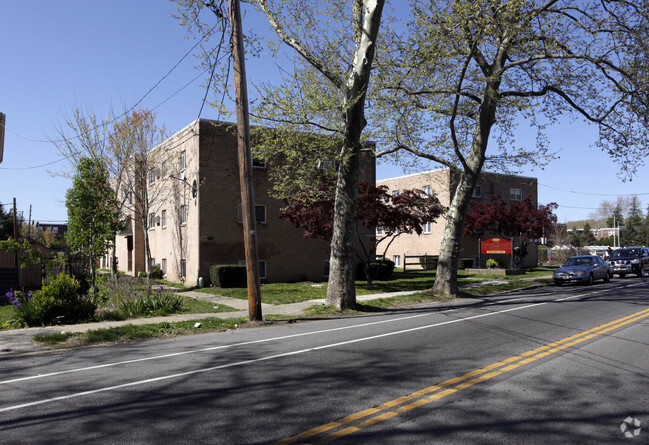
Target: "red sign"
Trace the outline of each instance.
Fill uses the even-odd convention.
[[[481,254],[512,254],[512,242],[504,239],[498,238],[492,238],[481,242]]]

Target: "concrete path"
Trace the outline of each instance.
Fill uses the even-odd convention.
[[[244,300],[192,291],[182,291],[181,294],[192,298],[208,301],[217,305],[221,304],[237,309],[237,311],[199,314],[177,314],[168,316],[137,318],[120,321],[106,321],[81,324],[39,327],[0,331],[0,360],[21,354],[51,350],[49,347],[32,341],[34,335],[62,332],[85,332],[92,330],[122,326],[130,324],[136,325],[193,320],[199,320],[203,318],[229,318],[248,317],[248,301]],[[325,305],[325,299],[290,304],[276,305],[262,303],[262,312],[263,316],[272,315],[301,316],[307,308],[316,305]],[[357,296],[357,301],[364,301],[413,294],[420,291],[405,291],[403,292],[383,293]],[[497,284],[505,280],[478,283],[466,287],[472,287],[489,284]]]

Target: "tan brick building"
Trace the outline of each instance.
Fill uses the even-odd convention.
[[[209,267],[216,264],[238,264],[244,261],[244,246],[242,230],[236,132],[234,124],[201,119],[190,124],[150,152],[151,159],[148,184],[152,204],[148,220],[148,232],[152,262],[159,265],[168,280],[194,286],[202,276],[204,284],[209,284]],[[277,216],[284,203],[268,196],[270,186],[266,166],[256,163],[253,175],[257,216],[258,248],[262,281],[325,280],[328,272],[329,243],[322,240],[303,238],[303,232]],[[132,220],[130,227],[118,236],[116,247],[119,270],[133,275],[147,270],[141,225]],[[364,163],[364,179],[374,184],[375,172],[374,161],[368,158]]]
[[[537,196],[537,190],[538,186],[536,178],[489,173],[483,173],[475,186],[472,201],[488,202],[492,195],[500,195],[505,201],[518,202],[530,196],[534,205],[538,205]],[[445,220],[441,216],[437,221],[425,226],[423,235],[411,234],[401,234],[396,237],[385,253],[387,258],[395,261],[397,267],[403,267],[404,261],[408,261],[407,267],[412,267],[416,259],[407,257],[425,255],[439,255]],[[457,184],[457,179],[452,176],[450,169],[446,168],[377,181],[377,185],[386,185],[392,194],[408,189],[417,189],[436,194],[443,206],[449,207]],[[483,267],[487,258],[480,255],[479,243],[480,239],[476,237],[464,237],[461,243],[460,258],[473,258],[476,268],[480,263]],[[534,265],[538,264],[538,255],[535,243],[529,246],[529,253],[523,262],[524,266]],[[490,255],[504,264],[508,264],[509,256],[501,255]],[[383,254],[380,244],[378,254]],[[513,245],[517,246],[517,240],[513,239]],[[486,234],[483,239],[490,238]]]

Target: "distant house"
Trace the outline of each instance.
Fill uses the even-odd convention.
[[[64,223],[37,222],[36,227],[39,235],[45,231],[49,231],[58,236],[64,236],[68,229],[68,225]]]
[[[423,255],[439,255],[440,248],[445,224],[445,220],[442,216],[439,220],[426,225],[422,235],[412,234],[403,234],[396,236],[385,253],[386,258],[393,260],[397,267],[403,267],[405,260],[408,259],[408,265],[417,263],[416,257]],[[485,172],[481,175],[474,188],[472,200],[481,202],[490,200],[492,195],[500,195],[502,199],[507,200],[512,203],[519,202],[529,196],[535,206],[538,205],[537,194],[538,186],[536,178],[489,173]],[[377,181],[377,185],[384,185],[388,187],[391,194],[398,194],[401,190],[410,189],[418,189],[428,193],[435,193],[443,206],[450,206],[454,193],[457,181],[450,169],[446,168]],[[460,258],[472,258],[474,267],[483,266],[489,257],[480,254],[480,237],[463,237],[460,247]],[[532,244],[529,248],[529,253],[524,259],[522,266],[532,266],[538,264],[537,244]],[[508,265],[510,257],[502,255],[491,255],[504,264]],[[517,246],[518,240],[514,239],[512,245]],[[491,236],[483,235],[482,241]]]
[[[208,285],[210,266],[220,264],[243,264],[245,259],[235,124],[204,119],[199,119],[172,136],[149,153],[150,159],[147,186],[157,196],[147,217],[147,228],[150,246],[151,263],[160,267],[167,280],[197,285],[200,277]],[[269,196],[270,184],[267,165],[255,161],[253,171],[260,273],[264,281],[294,281],[303,280],[322,281],[328,277],[329,243],[323,240],[304,238],[304,232],[278,217],[279,212],[286,204]],[[116,249],[118,269],[132,275],[147,271],[142,225],[138,220],[131,219],[126,229],[117,236]],[[375,159],[368,157],[363,160],[363,177],[365,181],[375,184]],[[110,267],[110,255],[102,260],[102,267]],[[133,199],[126,190],[120,199],[128,201]]]

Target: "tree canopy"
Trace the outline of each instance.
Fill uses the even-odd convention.
[[[109,183],[108,173],[99,159],[81,158],[77,165],[77,172],[74,177],[72,186],[66,194],[66,205],[68,213],[68,230],[66,234],[66,240],[68,245],[74,252],[81,253],[87,258],[90,266],[92,283],[94,288],[97,263],[98,258],[104,256],[113,244],[116,233],[122,226],[118,203],[114,193]]]
[[[464,235],[481,235],[485,233],[496,234],[511,240],[518,239],[519,247],[514,253],[514,264],[518,266],[528,253],[528,248],[530,244],[548,235],[557,221],[557,216],[552,212],[558,207],[556,203],[535,206],[529,196],[519,202],[509,205],[499,195],[493,195],[490,202],[471,202],[472,213],[467,214]]]

